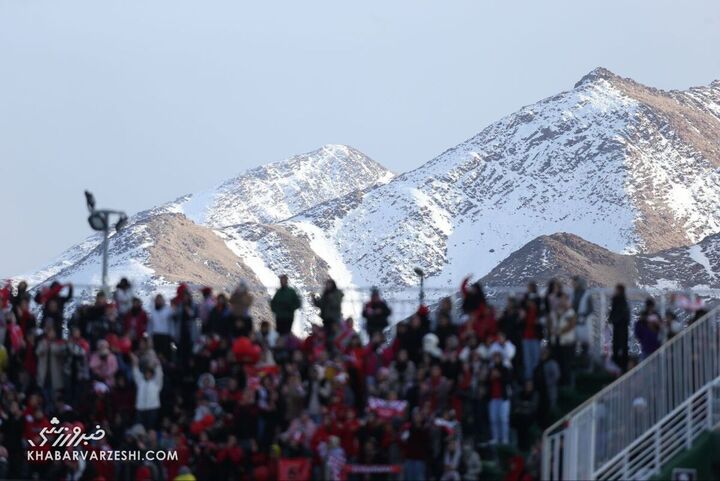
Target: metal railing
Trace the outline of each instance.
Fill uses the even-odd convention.
[[[716,308],[685,329],[632,370],[598,393],[546,430],[543,436],[542,480],[606,479],[647,479],[660,471],[661,467],[680,451],[688,449],[701,432],[720,426],[720,308]]]

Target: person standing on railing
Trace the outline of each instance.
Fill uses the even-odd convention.
[[[611,306],[608,318],[608,322],[612,327],[612,360],[623,372],[627,371],[628,364],[629,348],[628,343],[629,337],[630,311],[626,296],[625,286],[619,283],[615,288],[611,301]]]
[[[292,327],[294,320],[295,311],[301,307],[302,303],[301,299],[294,288],[290,287],[288,283],[288,276],[284,274],[279,275],[280,287],[276,292],[270,303],[271,309],[275,317],[276,323],[276,330],[279,335],[287,335],[292,331]]]

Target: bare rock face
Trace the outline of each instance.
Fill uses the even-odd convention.
[[[511,286],[522,285],[532,280],[543,283],[555,277],[568,284],[573,275],[584,277],[590,286],[605,287],[620,283],[630,287],[639,287],[659,289],[720,289],[720,235],[709,236],[699,243],[665,250],[650,254],[625,255],[614,253],[600,246],[572,234],[559,233],[536,238],[506,258],[481,280],[484,284],[495,286]]]
[[[562,281],[567,284],[575,274],[585,278],[590,286],[610,286],[616,283],[623,283],[629,286],[637,286],[638,276],[633,256],[614,253],[596,244],[587,241],[575,235],[566,233],[559,233],[548,236],[541,236],[531,241],[504,260],[482,279],[483,283],[494,286],[511,286],[524,285],[533,280],[542,283],[554,278]]]

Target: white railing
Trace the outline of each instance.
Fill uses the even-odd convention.
[[[604,389],[545,431],[543,438],[542,480],[609,479],[646,479],[658,473],[663,465],[681,451],[689,448],[694,440],[703,432],[720,425],[720,308],[716,308],[673,338],[631,371]]]

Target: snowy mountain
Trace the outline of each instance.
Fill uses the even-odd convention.
[[[414,170],[397,176],[351,147],[334,145],[248,171],[204,192],[188,195],[132,217],[128,231],[113,237],[113,275],[130,272],[150,291],[181,279],[226,289],[243,276],[264,296],[269,292],[262,286],[275,286],[277,272],[287,272],[306,297],[329,275],[350,292],[377,284],[401,297],[418,283],[414,267],[426,270],[429,288],[456,288],[458,279],[470,272],[492,278],[495,266],[520,249],[536,254],[540,248],[523,246],[536,238],[566,231],[568,238],[542,238],[544,247],[555,246],[562,269],[593,269],[598,283],[616,282],[618,277],[644,285],[678,282],[689,286],[689,276],[700,275],[697,285],[714,285],[714,277],[703,278],[695,263],[679,278],[666,277],[658,259],[705,259],[703,238],[720,232],[720,82],[683,91],[663,92],[598,68],[581,79],[572,89],[519,110]],[[78,284],[99,284],[98,237],[93,236],[67,251],[46,268],[30,276],[33,284],[52,277],[74,280]],[[181,239],[189,231],[195,241],[173,243],[156,237],[169,235],[160,225]],[[662,252],[646,258],[643,269],[659,271],[656,276],[635,273],[643,254]],[[512,268],[505,283],[521,283],[523,271]],[[525,260],[527,272],[541,272],[532,255]],[[359,300],[348,296],[348,303],[356,305]],[[715,257],[705,254],[712,268]]]
[[[323,244],[351,270],[354,284],[409,285],[417,281],[412,269],[418,265],[430,274],[431,285],[452,286],[468,271],[484,276],[504,258],[537,236],[568,231],[618,253],[649,252],[694,243],[720,229],[720,82],[681,92],[662,92],[598,68],[579,81],[573,89],[519,110],[413,171],[401,175],[382,186],[320,204],[284,223],[294,225]]]
[[[512,287],[525,284],[532,279],[544,285],[550,278],[558,278],[567,283],[575,274],[585,278],[591,286],[604,287],[622,283],[629,287],[678,290],[691,289],[702,291],[709,289],[720,289],[720,234],[711,235],[696,244],[668,249],[650,254],[618,254],[572,234],[560,233],[536,238],[506,258],[481,280],[487,285]]]
[[[363,189],[387,182],[394,176],[391,172],[357,150],[344,145],[327,145],[317,150],[250,170],[229,180],[210,190],[185,196],[160,208],[170,212],[181,213],[196,223],[215,228],[247,222],[270,224],[284,220],[319,203],[336,198],[359,189]]]

